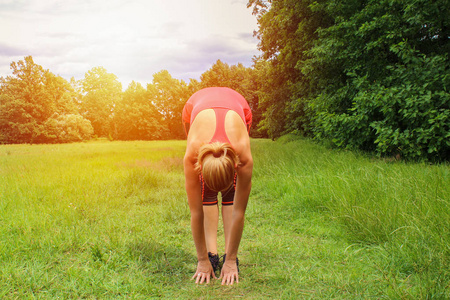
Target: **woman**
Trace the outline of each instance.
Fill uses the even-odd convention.
[[[198,263],[194,277],[197,283],[209,282],[211,277],[216,278],[215,271],[218,266],[217,233],[219,214],[217,196],[219,191],[222,195],[222,215],[225,239],[225,252],[223,266],[221,272],[222,284],[232,285],[235,281],[238,282],[238,266],[237,253],[243,230],[245,212],[251,188],[251,182],[253,163],[250,147],[249,131],[252,119],[252,114],[247,102],[242,95],[229,88],[215,87],[203,89],[195,93],[187,102],[184,107],[182,117],[187,136],[187,146],[184,161],[185,182],[187,195],[191,214],[191,228],[197,253]]]

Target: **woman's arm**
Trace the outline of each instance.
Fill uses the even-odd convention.
[[[184,160],[185,184],[191,216],[191,228],[194,242],[196,247],[198,263],[196,272],[192,278],[196,278],[196,283],[202,283],[204,282],[209,283],[211,275],[215,278],[215,276],[210,262],[208,257],[204,233],[203,212],[203,206],[201,194],[201,188],[197,173],[194,168],[196,158],[187,150]]]
[[[235,279],[238,283],[238,273],[236,261],[237,254],[243,231],[244,225],[245,213],[251,188],[251,182],[253,167],[253,160],[250,152],[250,148],[248,146],[248,150],[241,160],[241,164],[237,171],[237,176],[236,189],[234,201],[230,239],[227,249],[226,261],[225,262],[221,272],[222,284],[233,284]]]

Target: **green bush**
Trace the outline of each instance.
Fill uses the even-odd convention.
[[[345,1],[332,0],[320,1],[304,1],[290,0],[269,2],[252,0],[248,3],[254,7],[254,13],[258,16],[261,58],[256,65],[260,85],[259,94],[262,112],[262,120],[259,124],[271,138],[297,131],[338,147],[373,151],[381,155],[398,155],[410,159],[445,160],[449,159],[449,81],[450,25],[448,0],[415,0]]]
[[[318,136],[330,139],[335,146],[376,151],[380,155],[399,155],[404,158],[415,159],[441,160],[450,157],[450,95],[448,91],[450,77],[447,71],[448,67],[448,57],[443,55],[430,57],[420,54],[410,48],[403,42],[391,49],[402,58],[402,62],[388,68],[389,75],[383,82],[375,83],[368,82],[367,78],[354,78],[352,83],[359,91],[353,99],[353,103],[348,111],[342,114],[326,112],[319,113],[317,123],[319,128]]]
[[[94,131],[90,121],[84,118],[78,114],[69,114],[65,115],[58,115],[48,119],[45,124],[46,130],[46,135],[49,141],[50,142],[59,143],[76,142],[88,140],[92,138]]]

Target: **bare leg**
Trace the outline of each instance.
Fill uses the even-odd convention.
[[[218,253],[217,248],[217,232],[218,228],[219,214],[218,205],[212,205],[210,206],[203,206],[204,218],[204,226],[205,236],[207,251],[216,254]]]
[[[225,253],[227,253],[228,248],[229,238],[231,230],[232,221],[233,205],[229,205],[225,206],[222,206],[222,216],[224,229],[225,241]]]

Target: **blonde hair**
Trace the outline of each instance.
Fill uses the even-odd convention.
[[[195,166],[196,170],[201,173],[206,184],[210,189],[217,192],[227,190],[233,183],[235,172],[235,168],[239,163],[239,159],[236,153],[229,143],[214,142],[212,143],[203,145],[199,150],[197,162]]]

